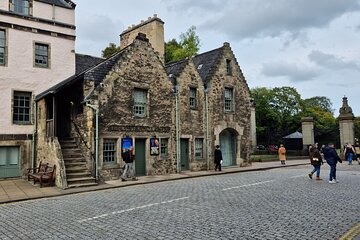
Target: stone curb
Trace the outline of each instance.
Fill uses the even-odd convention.
[[[243,172],[249,172],[269,170],[279,168],[292,167],[305,165],[309,165],[311,163],[297,163],[299,164],[285,165],[279,165],[275,166],[263,167],[251,169],[240,169],[228,172],[210,172],[205,174],[199,175],[183,175],[182,177],[176,178],[159,179],[157,180],[146,182],[135,182],[131,184],[127,185],[121,185],[117,186],[113,185],[109,186],[104,185],[94,189],[80,188],[76,191],[68,192],[46,196],[33,197],[29,198],[11,200],[0,202],[0,205],[5,205],[5,204],[21,202],[30,201],[40,199],[48,198],[52,198],[70,195],[85,193],[112,189],[129,187],[157,183],[171,181],[175,181],[187,179],[192,178],[196,178],[220,175],[240,173]],[[62,191],[67,191],[66,189]]]

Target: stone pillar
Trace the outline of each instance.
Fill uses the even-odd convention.
[[[251,148],[255,150],[257,145],[256,128],[256,112],[255,103],[252,103],[251,108],[251,115],[250,124],[251,141]]]
[[[303,144],[303,149],[307,149],[308,147],[308,145],[313,144],[315,143],[314,138],[314,121],[312,117],[303,117],[302,119],[301,117],[302,126]]]
[[[340,113],[339,118],[338,116],[339,121],[340,137],[341,150],[343,150],[343,146],[347,143],[354,144],[354,115],[352,111],[352,109],[348,104],[347,96],[346,98],[344,95],[343,100],[343,104],[339,111]]]

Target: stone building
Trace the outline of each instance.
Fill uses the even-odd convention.
[[[120,152],[133,145],[135,153],[135,167],[137,175],[166,174],[189,170],[193,171],[204,170],[213,168],[213,150],[218,143],[223,151],[224,166],[244,165],[248,162],[251,142],[251,118],[252,108],[249,89],[235,57],[228,43],[217,49],[164,66],[160,49],[164,47],[164,38],[161,46],[159,38],[156,39],[156,48],[143,32],[153,36],[160,36],[155,31],[163,32],[162,21],[155,16],[147,21],[132,27],[121,34],[122,39],[127,39],[120,51],[105,60],[87,59],[87,68],[40,94],[36,98],[38,109],[37,120],[37,159],[46,161],[51,155],[52,163],[58,165],[57,185],[64,188],[75,186],[94,184],[94,178],[105,180],[119,178],[123,164]]]
[[[55,0],[0,0],[0,115],[0,178],[23,176],[27,168],[31,166],[31,162],[35,160],[34,151],[34,134],[35,119],[34,114],[36,110],[34,104],[34,97],[41,92],[75,74],[75,5],[72,1],[66,0],[61,1]]]

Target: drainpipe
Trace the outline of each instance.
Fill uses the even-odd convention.
[[[180,155],[180,144],[179,127],[179,113],[178,100],[178,85],[176,85],[175,88],[175,97],[176,103],[175,107],[176,113],[176,150],[177,168],[177,172],[179,173],[181,172]]]
[[[35,157],[35,152],[36,146],[35,146],[36,141],[37,127],[37,102],[35,102],[34,111],[35,120],[34,118],[35,124],[35,126],[34,131],[32,135],[32,164],[31,168],[35,168],[36,167],[35,160],[36,162]]]
[[[96,115],[96,119],[95,140],[95,172],[96,182],[98,179],[98,164],[99,146],[99,107],[98,105],[94,105],[87,103],[85,105],[95,110]]]
[[[207,169],[209,172],[210,168],[210,162],[208,149],[209,143],[209,130],[208,107],[208,89],[206,85],[204,85],[205,98],[205,102],[206,120],[206,145],[205,147],[206,153]]]

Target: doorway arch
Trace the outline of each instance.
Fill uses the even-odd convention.
[[[232,166],[236,165],[237,151],[237,138],[238,134],[235,129],[227,128],[222,131],[219,135],[220,148],[222,152],[223,162],[222,166]]]

